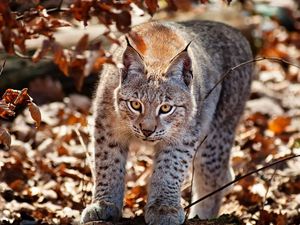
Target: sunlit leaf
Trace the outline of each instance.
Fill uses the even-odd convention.
[[[32,102],[28,104],[29,109],[31,116],[35,122],[36,127],[37,129],[40,125],[41,121],[41,113],[38,106],[34,103]]]
[[[276,134],[280,134],[284,132],[287,126],[290,125],[291,119],[290,117],[283,116],[279,116],[274,118],[270,120],[269,119],[268,125],[268,129],[272,131]]]

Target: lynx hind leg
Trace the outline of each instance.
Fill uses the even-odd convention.
[[[196,157],[194,163],[194,178],[192,190],[192,202],[197,200],[229,182],[233,180],[234,175],[229,161],[230,159],[230,151],[234,138],[234,133],[235,126],[231,124],[231,125],[225,122],[223,125],[218,124],[218,126],[211,126],[214,127],[208,134],[207,138],[197,151]],[[192,207],[189,216],[191,219],[197,215],[202,219],[208,219],[217,216],[220,208],[221,202],[226,190],[224,190],[200,202]]]

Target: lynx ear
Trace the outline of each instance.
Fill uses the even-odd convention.
[[[188,54],[188,48],[191,42],[189,42],[185,49],[176,55],[170,62],[170,64],[167,70],[167,74],[171,77],[182,80],[189,88],[190,85],[193,77],[192,70],[192,63],[191,59]]]
[[[126,79],[129,73],[135,74],[140,73],[141,73],[144,71],[144,67],[143,58],[138,52],[138,51],[133,48],[130,43],[126,35],[127,46],[123,54],[123,63],[124,67],[122,73],[122,81]]]

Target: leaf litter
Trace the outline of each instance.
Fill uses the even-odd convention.
[[[85,96],[76,94],[65,97],[61,102],[54,102],[38,106],[33,103],[29,103],[29,109],[17,114],[16,118],[12,121],[0,120],[0,224],[76,224],[84,207],[91,202],[92,178],[87,157],[92,148],[90,141],[90,128],[92,124],[91,107],[91,100]],[[290,154],[300,154],[300,87],[298,83],[300,79],[300,71],[291,66],[283,67],[274,62],[262,61],[257,64],[257,75],[253,85],[251,97],[247,105],[245,115],[238,128],[235,142],[232,153],[232,163],[236,177]],[[300,224],[300,159],[296,158],[248,177],[236,183],[223,200],[222,213],[229,213],[237,215],[242,224]],[[132,146],[127,165],[126,191],[125,195],[123,215],[128,218],[143,215],[143,208],[146,204],[147,182],[151,174],[152,153],[146,149],[138,149],[138,146]],[[289,60],[300,53],[299,48],[300,38],[299,34],[283,30],[275,22],[273,32],[262,31],[262,37],[266,43],[259,54],[266,56],[277,56]],[[0,102],[0,115],[6,118],[14,115],[14,106],[8,105],[26,101],[31,98],[26,97],[25,91],[10,91],[8,97],[3,98]],[[185,207],[190,200],[190,178],[183,185],[182,202]],[[38,59],[47,53],[48,44],[44,43],[43,49],[34,56]],[[83,36],[75,51],[82,51],[81,47],[86,45],[87,36]],[[69,67],[60,59],[58,64],[64,72],[68,72]],[[156,11],[156,4],[148,4],[149,10]],[[56,49],[56,58],[60,58],[61,49]],[[284,39],[277,39],[277,33],[283,33]],[[88,18],[81,18],[86,22]],[[74,69],[77,63],[75,58]]]

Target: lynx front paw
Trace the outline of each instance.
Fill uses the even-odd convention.
[[[154,204],[147,206],[146,205],[145,214],[145,220],[148,225],[179,225],[184,223],[185,217],[184,211],[182,207],[180,206],[176,206],[162,205],[154,203]]]
[[[92,221],[97,221],[101,220],[110,221],[114,221],[118,220],[121,216],[121,212],[120,210],[115,204],[107,202],[102,200],[86,207],[83,211],[81,215],[81,218],[80,223],[83,224]]]

